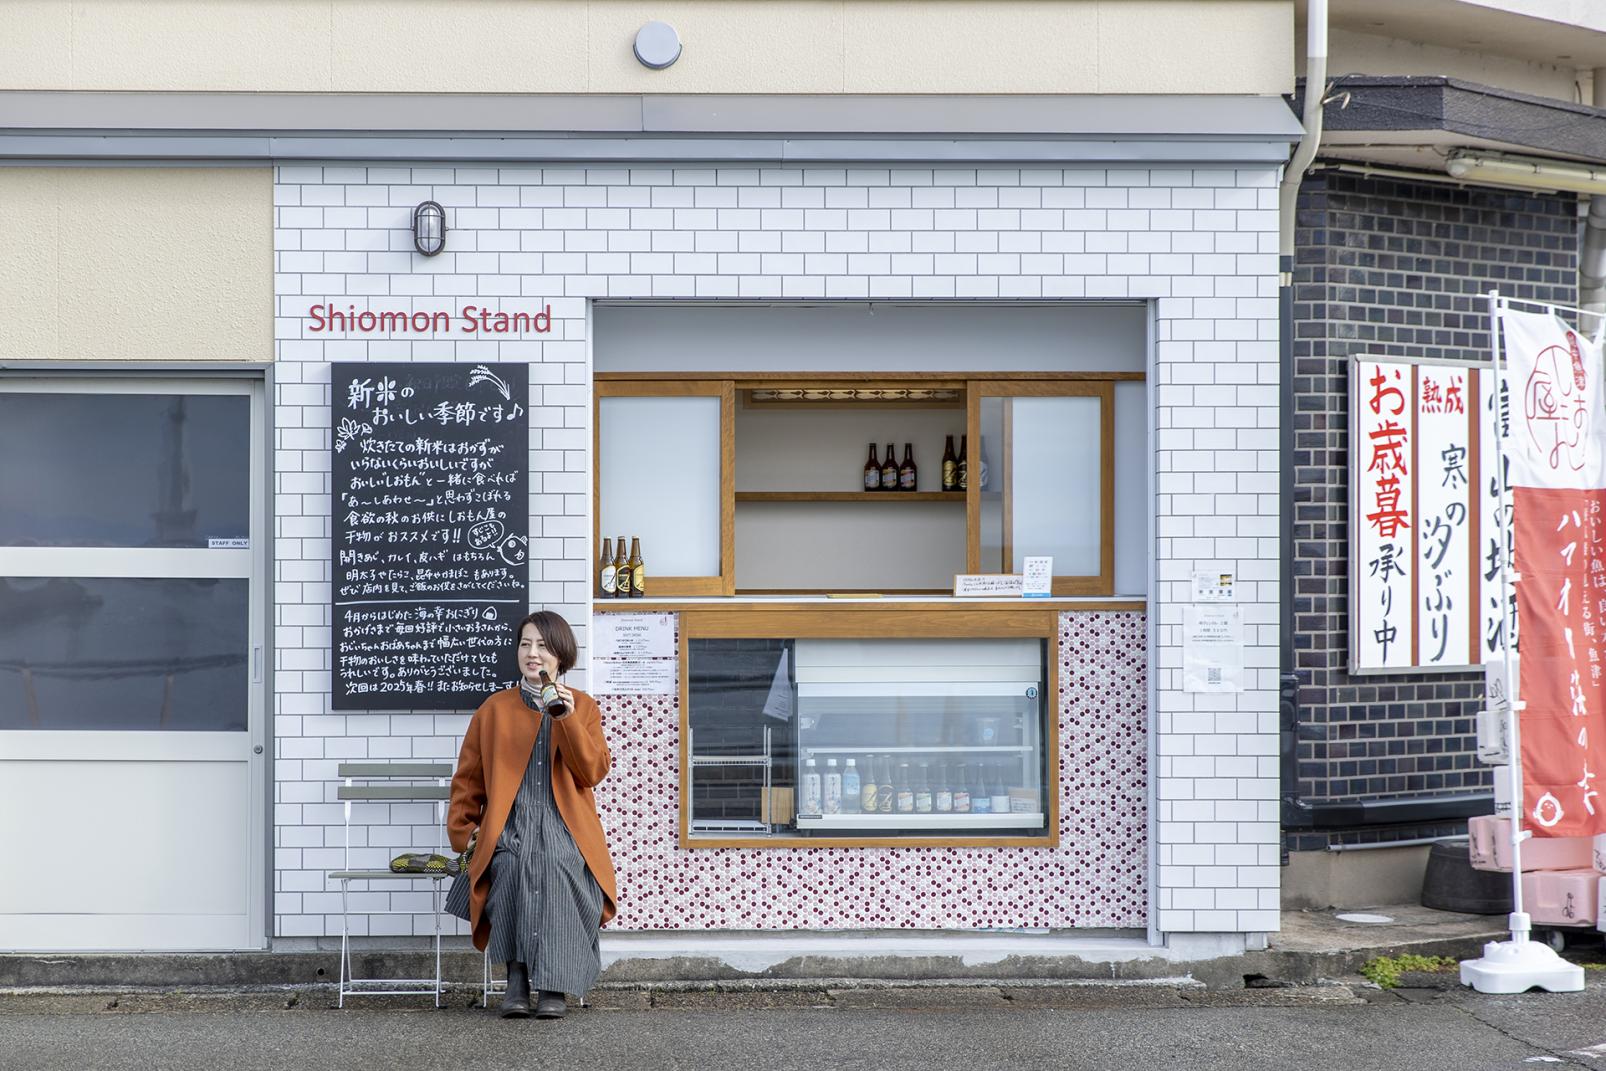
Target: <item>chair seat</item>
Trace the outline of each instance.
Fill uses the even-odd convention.
[[[395,872],[386,870],[345,870],[328,872],[328,877],[335,880],[374,880],[397,879],[427,879],[437,881],[454,876],[444,872],[427,873],[417,872]]]

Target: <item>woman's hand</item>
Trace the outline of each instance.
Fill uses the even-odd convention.
[[[562,714],[552,715],[554,720],[561,720],[571,715],[575,707],[575,699],[572,690],[561,682],[554,682],[557,693],[566,706]]]

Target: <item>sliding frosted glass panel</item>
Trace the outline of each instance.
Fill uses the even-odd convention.
[[[704,397],[611,397],[601,399],[599,434],[600,496],[599,523],[602,537],[640,537],[649,587],[653,577],[717,576],[720,572],[721,443],[721,398]]]
[[[1100,574],[1101,494],[1101,401],[1095,397],[1020,397],[1007,401],[1010,450],[1007,495],[1011,503],[1012,571],[1020,572],[1025,556],[1052,555],[1055,576],[1087,576]]]
[[[1004,497],[1000,489],[1007,478],[1007,468],[1000,449],[1004,441],[1004,412],[1010,400],[994,396],[984,396],[979,399],[979,442],[966,445],[969,458],[967,481],[974,481],[980,492],[980,567],[983,572],[1010,572],[1004,560],[1006,528],[1004,516]]]

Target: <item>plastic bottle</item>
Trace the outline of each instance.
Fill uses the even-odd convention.
[[[823,781],[823,801],[822,814],[839,814],[842,808],[843,782],[835,757],[828,759]]]
[[[861,794],[862,790],[860,776],[856,766],[856,760],[850,757],[846,759],[846,763],[842,778],[842,812],[847,813],[860,813],[861,807]]]
[[[822,789],[821,776],[815,759],[809,757],[806,761],[801,784],[801,798],[798,810],[799,815],[817,815],[821,814],[822,798]]]

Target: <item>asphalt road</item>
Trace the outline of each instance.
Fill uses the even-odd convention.
[[[462,1005],[441,1010],[372,1005],[335,1011],[321,994],[286,1009],[284,994],[229,1000],[122,999],[110,1010],[105,997],[71,1001],[0,999],[0,1067],[7,1071],[94,1071],[131,1068],[154,1071],[309,1071],[326,1068],[449,1069],[552,1068],[609,1071],[637,1069],[941,1069],[1037,1068],[1326,1069],[1522,1069],[1606,1067],[1606,985],[1596,983],[1581,994],[1490,997],[1455,989],[1357,993],[1340,987],[1212,993],[1165,990],[911,990],[762,994],[616,994],[559,1022],[507,1021]]]

